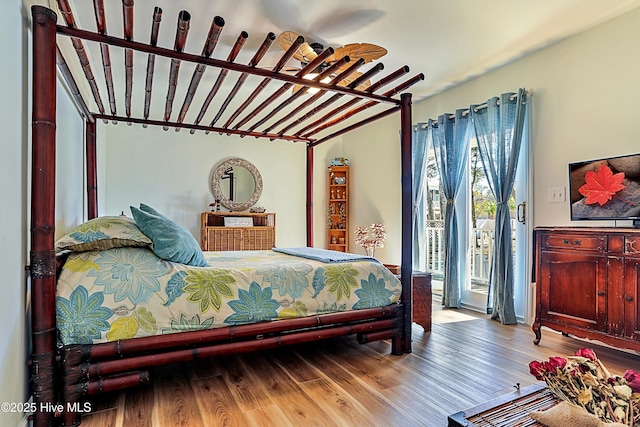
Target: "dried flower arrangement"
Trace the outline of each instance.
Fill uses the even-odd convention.
[[[369,256],[373,256],[376,248],[380,248],[384,247],[384,241],[386,237],[385,229],[383,224],[377,224],[373,223],[369,228],[362,226],[357,227],[355,231],[356,238],[355,239],[355,243],[363,247]]]
[[[547,362],[533,361],[529,363],[530,373],[539,380],[545,381],[550,391],[559,399],[584,408],[588,412],[595,415],[604,422],[608,423],[615,422],[634,427],[640,427],[640,374],[632,370],[627,370],[623,376],[611,375],[592,349],[582,348],[574,356],[562,357],[551,357]]]

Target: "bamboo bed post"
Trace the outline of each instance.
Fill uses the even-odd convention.
[[[32,6],[33,34],[33,41],[32,166],[31,212],[31,248],[30,259],[32,323],[32,384],[34,401],[38,406],[41,402],[56,403],[54,392],[54,350],[56,342],[55,304],[56,266],[54,246],[55,204],[56,104],[56,14],[49,9],[41,6]],[[53,413],[46,411],[35,411],[33,426],[49,426],[53,424]]]
[[[307,156],[306,167],[307,171],[306,184],[306,222],[307,244],[308,247],[314,247],[313,222],[313,187],[314,157],[314,148],[312,144],[307,144],[307,151],[306,149]]]
[[[86,180],[87,190],[87,201],[88,219],[92,219],[98,216],[97,178],[97,166],[96,137],[96,122],[85,121],[85,136],[87,172]]]
[[[402,292],[401,299],[404,309],[404,316],[402,328],[402,339],[400,353],[411,353],[412,313],[412,287],[413,257],[412,240],[413,216],[412,175],[411,165],[412,161],[412,97],[410,93],[402,93],[401,98],[400,116],[401,128],[401,178],[402,188],[401,209],[402,227],[401,272]]]
[[[303,76],[317,67],[334,52],[330,48],[321,53],[294,76],[279,72],[305,39],[298,37],[271,71],[256,67],[276,36],[270,32],[248,65],[233,63],[248,35],[242,32],[226,61],[210,57],[225,20],[215,17],[201,56],[183,53],[190,23],[190,14],[180,11],[173,50],[157,47],[157,41],[162,9],[154,8],[150,45],[133,41],[133,0],[123,0],[124,39],[107,35],[103,0],[94,0],[98,33],[77,29],[67,0],[57,0],[67,26],[56,26],[57,15],[45,7],[33,6],[33,74],[31,236],[30,272],[32,281],[32,382],[34,403],[65,404],[63,414],[36,410],[33,426],[49,426],[59,422],[76,425],[81,414],[67,408],[69,402],[79,402],[85,395],[124,388],[148,381],[146,368],[176,362],[256,350],[356,333],[358,342],[364,343],[382,339],[392,339],[392,354],[410,353],[412,326],[412,243],[413,211],[411,157],[412,134],[410,94],[401,94],[400,100],[391,98],[425,78],[421,73],[381,95],[373,92],[409,72],[406,66],[372,84],[365,91],[356,88],[384,68],[378,64],[347,85],[337,85],[362,65],[360,60],[346,68],[347,57],[327,68],[313,81],[302,80]],[[92,345],[70,345],[57,349],[55,305],[56,263],[54,250],[56,151],[56,52],[62,73],[85,116],[87,214],[90,219],[98,216],[96,133],[95,119],[159,126],[166,130],[171,127],[222,133],[306,143],[306,245],[313,248],[314,147],[326,141],[399,111],[401,126],[401,157],[402,215],[401,271],[402,293],[399,304],[373,309],[364,309],[275,322],[177,334],[172,337],[156,336]],[[210,67],[220,68],[220,74],[210,96],[214,97],[228,71],[240,72],[239,78],[209,126],[200,126],[201,115],[195,123],[183,123],[203,73]],[[71,39],[96,102],[92,108],[84,103],[70,71],[56,47],[56,32]],[[172,60],[163,118],[155,120],[149,118],[153,74],[156,55]],[[125,54],[125,117],[117,117],[110,76],[111,66],[108,46],[122,48]],[[148,54],[143,119],[130,115],[134,51]],[[111,112],[110,116],[105,114],[84,47],[84,42],[100,43]],[[197,64],[177,121],[170,121],[181,61]],[[263,77],[250,95],[221,127],[213,127],[249,76]],[[321,131],[338,124],[371,107],[389,103],[392,107],[320,138],[314,137]],[[272,80],[281,81],[281,86],[234,126],[229,128]],[[345,95],[351,100],[306,126],[305,121]],[[277,115],[303,95],[307,88],[316,88],[318,92],[278,119]],[[261,111],[295,85],[304,87],[268,112]],[[318,106],[313,105],[327,92],[334,94]],[[284,132],[297,126],[305,127],[292,135]],[[328,84],[320,81],[325,76],[333,78]],[[270,131],[280,127],[284,128],[275,134]],[[264,125],[269,127],[262,131],[256,129]],[[352,109],[361,100],[367,101]],[[90,112],[97,107],[100,113]]]

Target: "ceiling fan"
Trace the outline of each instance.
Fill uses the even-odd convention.
[[[387,54],[387,50],[380,46],[368,43],[352,43],[334,49],[334,53],[327,58],[314,72],[319,73],[331,66],[344,57],[348,55],[352,62],[361,59],[366,63],[371,62]],[[310,43],[304,42],[298,47],[293,56],[296,60],[300,61],[302,68],[313,60],[324,50],[324,46],[320,43]],[[286,51],[295,41],[300,36],[292,31],[285,31],[278,36],[277,40],[280,46]],[[363,73],[355,72],[337,84],[341,86],[346,86],[358,78]],[[370,86],[370,82],[368,80],[358,85],[356,89],[363,90]],[[351,64],[346,64],[334,70],[337,75]],[[288,71],[299,71],[299,69],[288,69]]]

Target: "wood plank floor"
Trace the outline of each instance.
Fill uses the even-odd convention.
[[[421,326],[414,325],[413,353],[402,356],[392,356],[388,341],[359,345],[353,336],[283,349],[164,367],[151,371],[152,383],[147,386],[96,396],[92,402],[92,413],[83,417],[82,426],[150,427],[188,426],[446,426],[448,415],[513,391],[518,383],[523,387],[536,382],[527,371],[530,360],[545,360],[550,356],[572,354],[581,347],[592,347],[611,372],[621,374],[626,369],[640,370],[640,358],[636,355],[563,336],[545,329],[539,347],[533,344],[534,335],[528,325],[504,326],[477,313],[461,310],[441,310],[434,304],[433,331],[425,334]]]

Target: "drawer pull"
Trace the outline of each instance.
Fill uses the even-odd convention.
[[[625,299],[626,301],[631,302],[633,301],[633,297],[631,296],[626,296]]]
[[[599,296],[604,296],[605,294],[605,292],[603,291],[598,291],[597,294]]]
[[[567,239],[564,239],[563,242],[565,244],[570,244],[578,246],[582,245],[580,240],[571,241]]]

